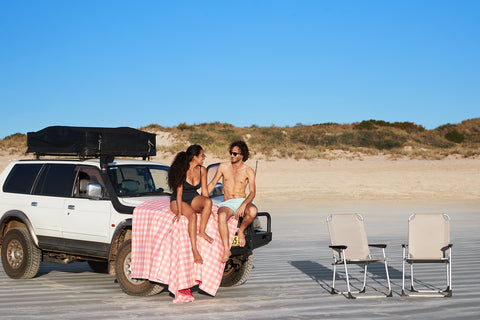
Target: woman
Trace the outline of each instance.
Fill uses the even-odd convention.
[[[197,219],[196,212],[201,212],[201,219],[199,235],[210,243],[214,240],[207,235],[205,231],[212,207],[212,202],[208,195],[207,186],[207,172],[203,164],[205,157],[204,151],[200,145],[193,145],[188,148],[186,152],[183,151],[177,154],[169,169],[168,178],[168,183],[172,191],[170,208],[176,215],[172,222],[178,221],[183,214],[188,220],[188,229],[195,263],[203,263],[202,258],[198,251],[196,244]],[[200,187],[202,195],[199,195],[197,191]]]

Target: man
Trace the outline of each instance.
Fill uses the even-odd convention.
[[[246,243],[244,231],[256,217],[258,211],[256,206],[252,202],[256,194],[255,179],[255,171],[243,163],[248,160],[249,155],[249,151],[245,142],[241,141],[236,141],[231,144],[229,149],[231,160],[230,162],[221,163],[213,179],[208,185],[208,192],[211,192],[219,180],[223,176],[224,201],[218,205],[218,221],[220,234],[224,248],[224,254],[222,258],[222,262],[227,262],[231,254],[228,236],[229,235],[227,222],[233,215],[237,218],[244,217],[237,233],[239,245],[243,247]],[[247,185],[249,192],[247,196],[246,192]]]

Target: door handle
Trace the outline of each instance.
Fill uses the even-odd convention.
[[[75,206],[73,205],[68,205],[67,209],[68,208],[70,210],[74,210],[75,208]]]

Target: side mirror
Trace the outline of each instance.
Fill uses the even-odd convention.
[[[90,198],[98,200],[101,198],[102,198],[102,188],[100,184],[89,183],[87,186],[87,194],[88,198]]]

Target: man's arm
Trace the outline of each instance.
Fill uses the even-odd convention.
[[[236,219],[237,218],[242,217],[245,215],[245,210],[247,205],[252,202],[255,197],[256,193],[255,174],[253,170],[249,167],[248,166],[247,173],[248,185],[249,189],[249,193],[246,197],[245,199],[237,210],[235,214]]]
[[[208,183],[207,190],[209,195],[213,190],[220,179],[223,173],[222,172],[223,164],[220,164],[214,177],[210,183]]]

